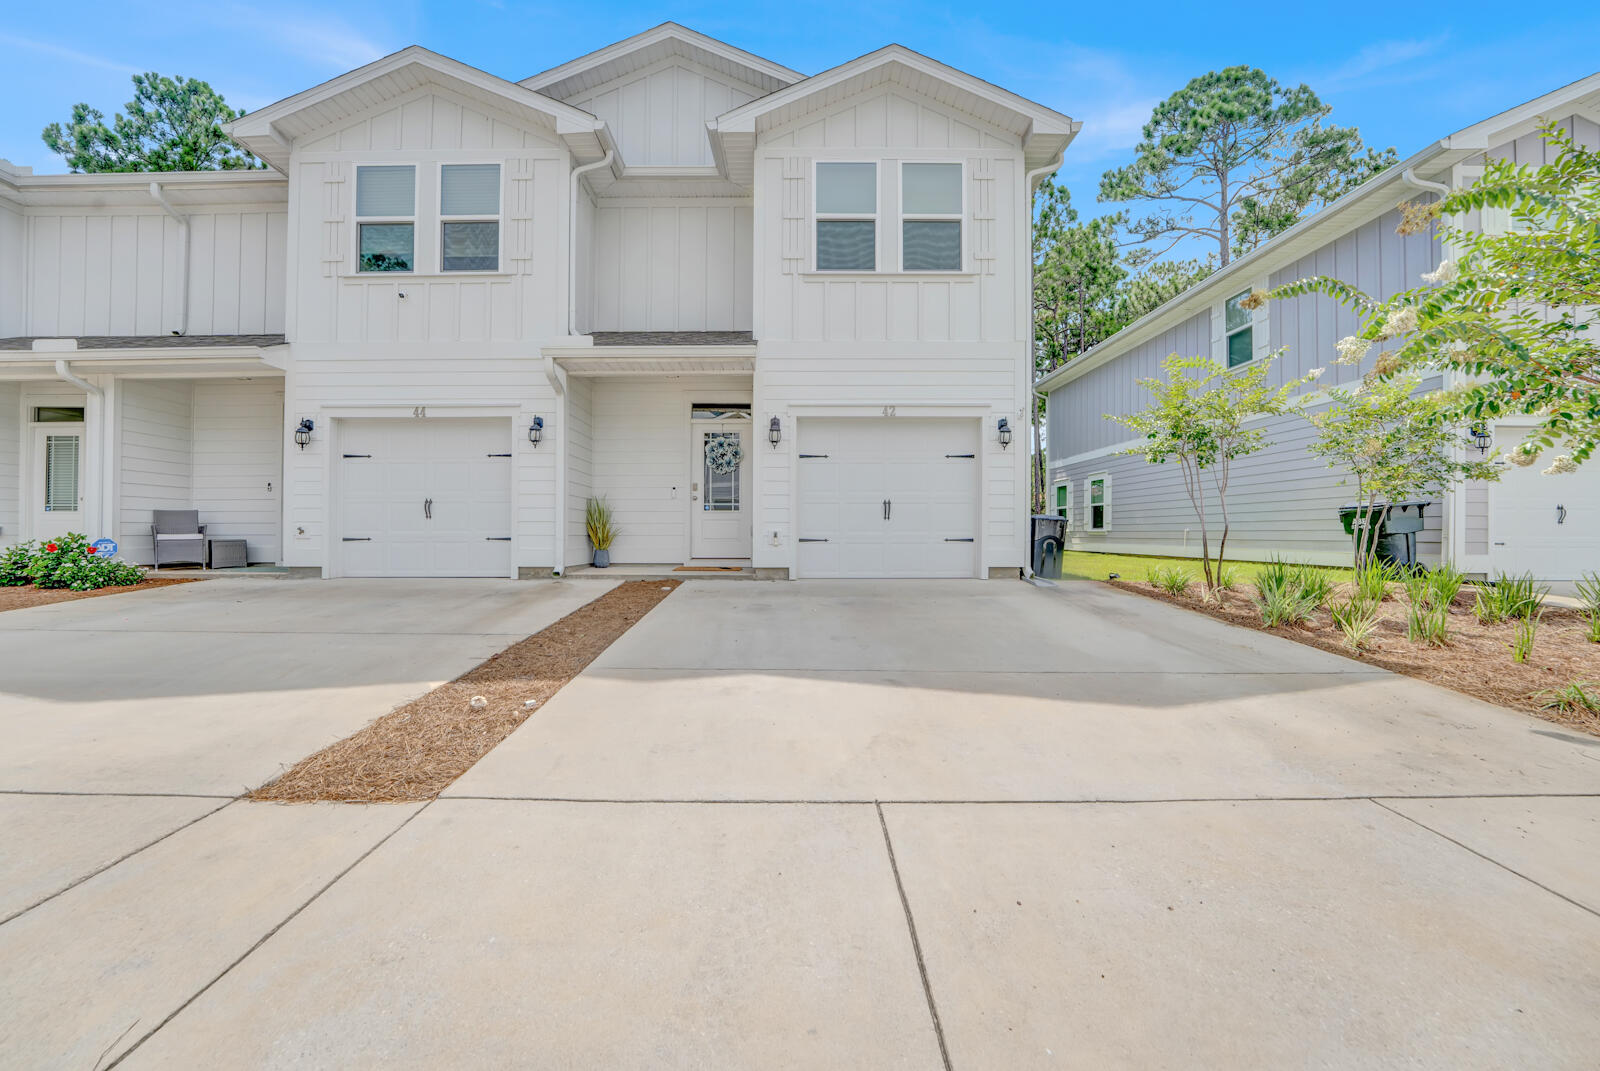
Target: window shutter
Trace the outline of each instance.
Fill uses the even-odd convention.
[[[330,161],[323,164],[324,172],[322,189],[323,203],[323,228],[324,240],[322,256],[323,275],[330,278],[336,276],[345,263],[347,254],[343,228],[345,220],[344,195],[348,165],[341,161]]]
[[[509,259],[516,274],[530,275],[533,255],[534,160],[530,158],[513,158],[506,163],[509,180],[508,202],[506,206]]]
[[[796,274],[802,271],[808,258],[809,206],[808,175],[809,159],[798,156],[787,156],[782,159],[781,170],[782,179],[780,197],[782,218],[781,251],[783,274]]]
[[[996,266],[994,232],[996,224],[995,191],[995,161],[991,156],[969,158],[966,170],[970,178],[969,204],[972,235],[969,240],[974,270],[985,275],[994,275]]]
[[[1113,507],[1112,478],[1108,475],[1104,477],[1102,500],[1103,500],[1103,523],[1102,530],[1109,533],[1112,529],[1113,517]]]

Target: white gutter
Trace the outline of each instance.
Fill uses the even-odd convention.
[[[569,216],[568,283],[568,336],[577,336],[576,321],[577,256],[576,252],[579,179],[583,174],[609,165],[614,158],[615,150],[608,150],[603,158],[595,162],[575,168],[571,173]]]
[[[1450,193],[1450,187],[1442,183],[1421,179],[1416,176],[1413,167],[1406,167],[1401,174],[1402,181],[1407,185],[1419,190],[1436,193],[1442,198]]]
[[[159,182],[153,181],[149,185],[149,193],[173,219],[177,221],[180,229],[180,262],[179,277],[181,289],[180,294],[180,307],[178,327],[173,333],[180,336],[187,334],[189,307],[189,242],[190,230],[188,217],[177,211],[164,195]]]

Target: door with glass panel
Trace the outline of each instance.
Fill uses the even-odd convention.
[[[752,536],[749,503],[751,481],[747,453],[751,446],[749,407],[695,406],[692,420],[691,557],[698,559],[748,559],[752,553]]]
[[[32,457],[33,477],[30,484],[32,538],[50,539],[72,532],[83,533],[83,485],[84,425],[80,422],[63,421],[35,424]]]

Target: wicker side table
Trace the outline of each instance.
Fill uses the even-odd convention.
[[[240,538],[207,537],[207,545],[210,568],[242,568],[248,565],[247,540]]]

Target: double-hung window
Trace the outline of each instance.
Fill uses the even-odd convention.
[[[1248,290],[1228,298],[1224,304],[1224,324],[1226,343],[1227,366],[1231,368],[1247,363],[1253,359],[1253,312],[1241,304],[1251,294]]]
[[[870,162],[820,162],[816,165],[815,202],[816,228],[816,270],[821,271],[875,271],[877,266],[876,247],[877,215],[877,165]]]
[[[901,247],[902,272],[960,271],[962,267],[962,218],[963,214],[962,167],[961,163],[936,163],[906,162],[901,165]]]
[[[356,167],[356,212],[358,233],[357,268],[359,272],[412,272],[415,266],[416,174],[413,165],[364,165]]]
[[[1054,511],[1057,516],[1066,520],[1068,529],[1071,530],[1072,496],[1072,484],[1070,480],[1055,486],[1054,491]]]
[[[441,229],[441,270],[445,272],[460,271],[499,271],[500,207],[501,195],[500,164],[485,164],[445,164],[441,169],[440,211]]]
[[[1087,509],[1087,530],[1099,532],[1106,531],[1110,529],[1110,476],[1096,476],[1089,479],[1087,483],[1086,505]]]

